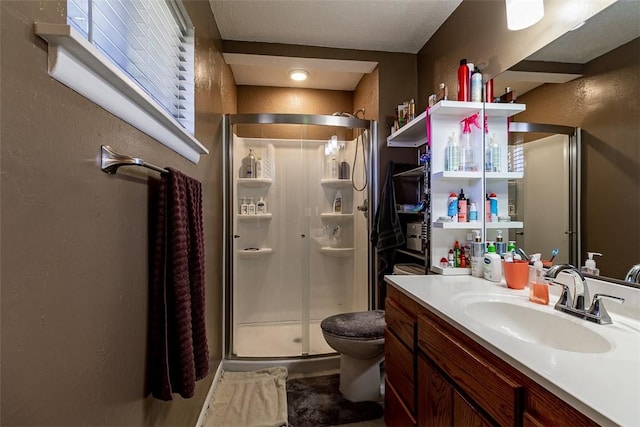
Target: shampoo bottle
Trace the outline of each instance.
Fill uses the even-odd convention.
[[[264,197],[260,197],[256,205],[256,210],[257,214],[266,214],[267,212],[267,208],[266,203],[263,198]]]
[[[593,258],[594,255],[602,256],[602,254],[601,253],[593,252],[587,252],[589,258],[585,261],[585,265],[581,267],[581,272],[584,273],[594,275],[599,275],[599,270],[596,266],[596,262]]]
[[[549,302],[549,285],[545,278],[544,279],[543,265],[540,259],[541,254],[534,254],[530,256],[534,262],[533,266],[530,266],[529,283],[529,297],[530,301],[540,304],[547,305]]]
[[[240,211],[240,215],[248,215],[248,205],[245,198],[242,198],[241,200]]]
[[[494,282],[500,282],[502,279],[502,270],[501,259],[499,255],[495,251],[495,247],[492,242],[490,242],[483,260],[484,264],[484,279]]]
[[[256,206],[253,201],[253,197],[249,199],[248,210],[248,215],[255,215],[256,213]]]
[[[243,172],[243,177],[248,178],[256,178],[256,160],[253,154],[253,150],[249,148],[249,154],[242,160]]]
[[[342,213],[342,193],[338,190],[335,194],[333,204],[333,213]]]

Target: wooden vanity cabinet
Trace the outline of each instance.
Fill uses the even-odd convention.
[[[403,426],[523,426],[527,427],[548,426],[596,426],[593,421],[475,341],[392,286],[388,286],[386,305],[385,356],[386,377],[385,422],[388,427]]]

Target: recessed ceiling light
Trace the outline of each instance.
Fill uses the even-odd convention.
[[[298,69],[290,71],[289,75],[291,79],[298,81],[303,81],[307,79],[309,74],[306,70]]]

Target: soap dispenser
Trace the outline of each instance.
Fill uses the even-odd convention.
[[[592,275],[599,275],[599,268],[596,267],[596,263],[594,259],[593,258],[594,255],[602,256],[602,254],[601,253],[593,252],[587,252],[588,258],[585,262],[585,265],[581,267],[581,272],[584,273]]]
[[[529,300],[535,303],[546,305],[549,303],[549,285],[544,276],[543,265],[540,258],[542,254],[533,254],[530,258],[534,261],[533,266],[530,266],[529,283]]]

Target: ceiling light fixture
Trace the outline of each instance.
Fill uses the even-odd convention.
[[[298,69],[296,69],[289,72],[289,75],[292,80],[299,81],[303,81],[307,79],[309,74],[306,70]]]
[[[543,0],[505,0],[506,2],[507,26],[509,30],[515,31],[524,29],[529,27],[541,20],[544,15],[544,7]]]

